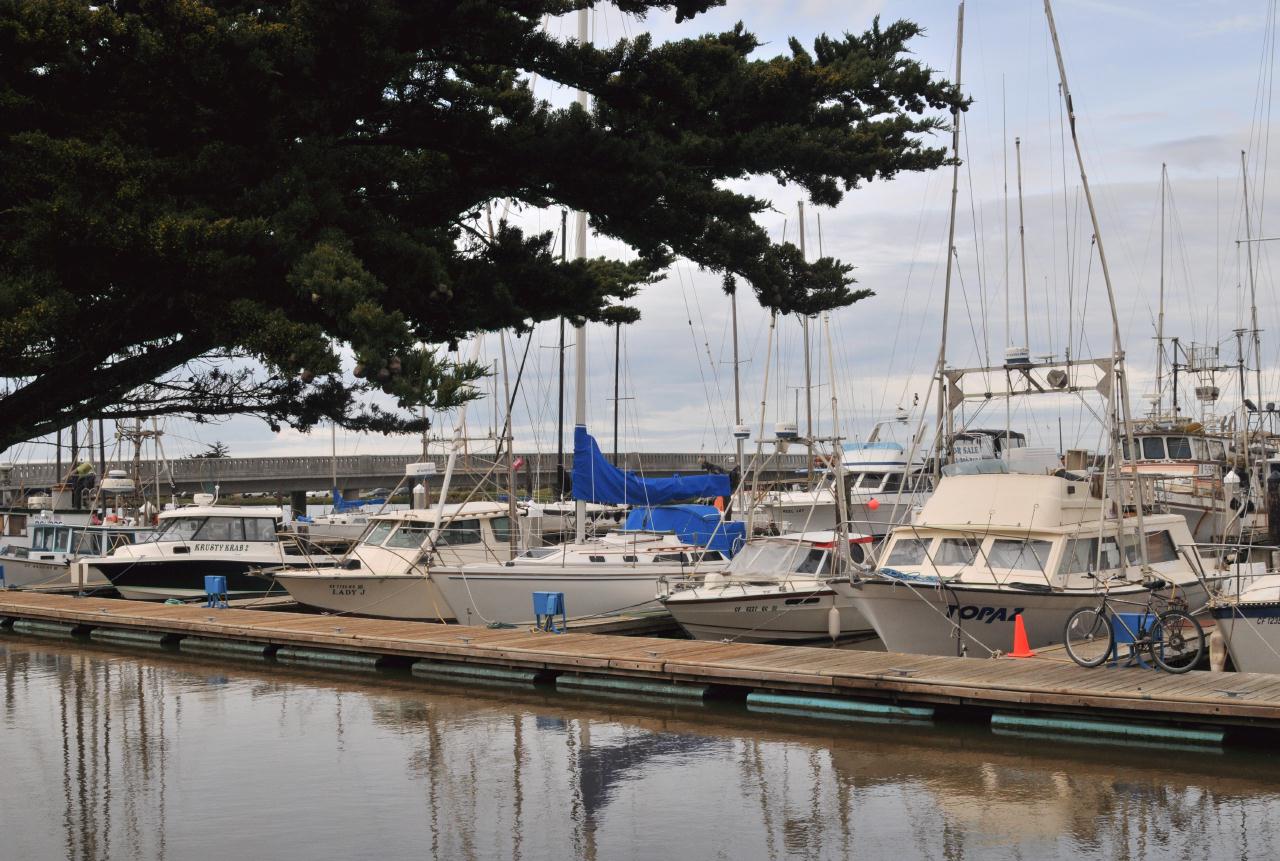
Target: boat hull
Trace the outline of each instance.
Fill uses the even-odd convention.
[[[534,621],[532,592],[564,592],[567,617],[572,618],[657,609],[661,606],[657,600],[659,579],[665,576],[680,576],[679,570],[642,571],[632,568],[610,573],[589,567],[556,567],[546,572],[526,572],[508,568],[497,571],[474,572],[435,570],[430,574],[461,624],[476,625],[498,622],[517,624]]]
[[[19,588],[37,586],[70,586],[70,566],[64,561],[48,561],[1,557],[0,562],[4,570],[4,584],[10,588]],[[94,574],[91,569],[86,588],[111,586],[109,582],[104,576]]]
[[[276,580],[300,604],[325,611],[383,618],[443,622],[454,621],[455,615],[433,580],[425,574],[384,575],[356,575],[352,573],[328,574],[315,571],[295,571],[276,574]]]
[[[1059,591],[1021,590],[952,586],[941,588],[926,584],[907,584],[891,580],[871,579],[838,587],[867,618],[890,652],[947,656],[986,657],[1013,649],[1015,618],[1021,614],[1031,649],[1062,643],[1067,618],[1080,607],[1097,607],[1100,597],[1092,590]],[[1204,587],[1197,583],[1179,585],[1179,592],[1193,609],[1202,606],[1207,597]],[[1138,585],[1110,591],[1111,599],[1146,603],[1147,590]],[[1137,609],[1124,605],[1116,605],[1123,610]]]
[[[840,619],[837,640],[864,638],[874,633],[872,626],[851,602],[829,589],[799,590],[794,593],[772,591],[766,594],[724,595],[725,590],[716,589],[719,594],[701,595],[705,589],[689,590],[693,594],[675,593],[663,605],[685,632],[694,639],[754,643],[831,643],[829,626],[831,608],[837,609]]]
[[[261,597],[278,590],[271,577],[260,572],[279,563],[258,563],[222,559],[122,558],[109,557],[94,561],[89,571],[108,580],[123,599],[161,601],[173,598],[188,600],[206,596],[204,577],[212,575],[223,576],[227,578],[227,594],[229,598],[246,598]]]
[[[1280,603],[1239,603],[1214,608],[1214,616],[1217,628],[1224,638],[1235,669],[1241,672],[1280,673]]]

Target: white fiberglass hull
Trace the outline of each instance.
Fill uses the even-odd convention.
[[[423,573],[392,575],[361,575],[350,572],[334,573],[301,570],[296,572],[280,572],[275,579],[300,604],[329,612],[395,619],[446,622],[455,620],[454,613],[430,576]]]
[[[872,626],[850,601],[823,587],[781,591],[775,587],[730,587],[702,587],[674,593],[662,603],[675,620],[693,639],[755,643],[807,643],[831,641],[830,612],[834,606],[839,615],[838,640],[865,637],[873,633]]]
[[[521,623],[534,621],[532,592],[564,592],[566,613],[570,619],[660,608],[657,598],[659,578],[683,576],[680,569],[654,565],[654,569],[629,567],[610,570],[595,566],[544,566],[547,570],[535,570],[538,566],[531,565],[521,567],[505,566],[479,570],[433,571],[431,575],[461,624],[482,625],[492,622]]]
[[[1280,575],[1266,575],[1258,578],[1242,593],[1240,600],[1216,606],[1213,613],[1217,628],[1224,638],[1235,669],[1242,672],[1280,673]]]
[[[851,584],[836,584],[837,591],[848,596],[869,621],[890,652],[948,656],[989,657],[996,652],[1012,651],[1016,616],[1021,614],[1031,649],[1062,643],[1067,618],[1078,608],[1099,606],[1099,594],[1092,590],[1051,591],[971,587],[953,584],[944,588],[918,583],[908,584],[885,579],[870,579]],[[1206,601],[1206,592],[1199,583],[1179,584],[1178,591],[1194,611]],[[1111,589],[1110,598],[1146,604],[1147,590],[1138,585]],[[1119,612],[1139,611],[1139,607],[1116,603]]]
[[[63,586],[70,585],[70,568],[67,562],[0,557],[0,566],[3,566],[4,578],[4,585],[10,588],[18,588],[38,586]],[[110,582],[104,577],[91,569],[86,588],[110,587]]]

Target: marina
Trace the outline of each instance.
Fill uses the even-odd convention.
[[[716,0],[438,4],[191,3],[9,5],[2,8],[0,231],[0,859],[602,859],[1126,861],[1275,857],[1280,834],[1280,518],[1280,286],[1269,166],[1280,0],[1115,9],[1101,4],[754,4]]]

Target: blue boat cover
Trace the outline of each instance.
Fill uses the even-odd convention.
[[[644,530],[675,533],[683,542],[722,552],[727,556],[733,556],[746,541],[746,524],[739,521],[721,521],[722,513],[713,506],[686,504],[668,506],[635,508],[629,512],[624,525],[625,530]]]
[[[618,469],[604,458],[595,440],[583,426],[575,426],[572,478],[573,498],[590,502],[644,506],[701,498],[728,497],[731,492],[730,478],[723,474],[702,474],[664,478],[643,478],[630,471]]]

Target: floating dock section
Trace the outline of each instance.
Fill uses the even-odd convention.
[[[370,671],[391,665],[409,669],[416,678],[462,684],[551,685],[568,693],[665,701],[693,707],[710,700],[737,700],[753,711],[819,720],[879,720],[898,722],[986,721],[1003,731],[1150,739],[1163,737],[1174,742],[1280,744],[1280,675],[1194,672],[1179,675],[1123,667],[1090,669],[1048,662],[937,657],[836,649],[567,633],[563,634],[233,608],[221,609],[7,591],[0,593],[0,628],[43,637],[84,637],[134,645],[148,644],[213,656],[276,660],[296,665]]]

